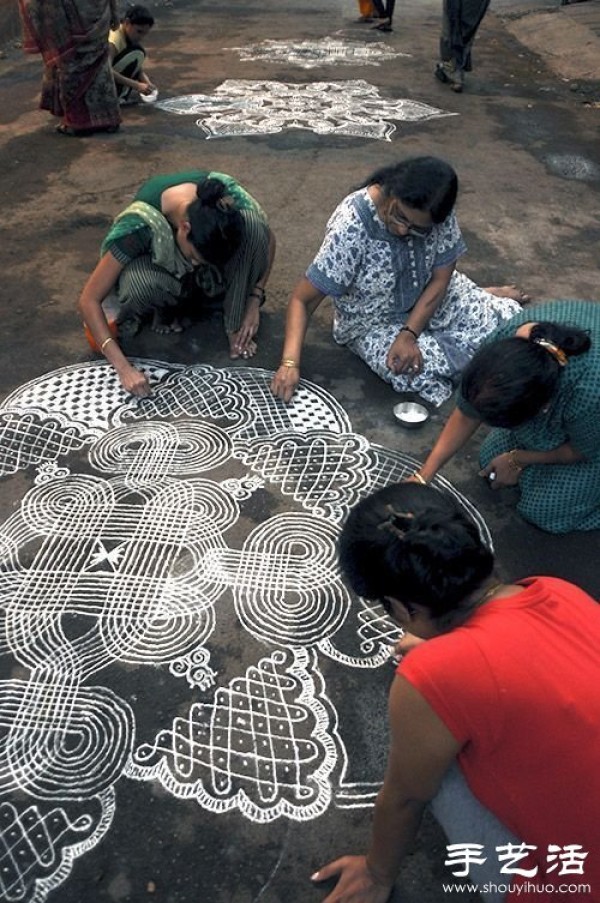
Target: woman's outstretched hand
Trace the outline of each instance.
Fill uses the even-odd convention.
[[[260,322],[260,312],[258,303],[251,303],[247,305],[246,312],[239,330],[236,332],[228,334],[230,349],[230,358],[235,359],[242,357],[244,359],[252,357],[256,354],[257,349],[257,345],[254,338],[258,331]]]
[[[129,393],[139,397],[146,397],[151,395],[151,390],[149,382],[146,376],[136,368],[127,363],[127,366],[117,371],[122,387]]]
[[[510,452],[496,456],[492,459],[487,466],[480,471],[479,475],[487,479],[492,489],[496,490],[504,487],[517,485],[522,468],[515,467]]]
[[[300,380],[300,371],[298,366],[291,367],[282,365],[276,372],[271,383],[271,390],[274,395],[282,400],[286,403],[290,401],[297,387]]]
[[[427,641],[426,640],[405,631],[402,637],[394,644],[394,656],[399,659],[406,655],[415,648]]]
[[[338,883],[322,903],[385,903],[389,898],[393,885],[379,883],[370,870],[365,856],[346,856],[329,863],[312,876],[312,882],[321,882],[339,876]]]

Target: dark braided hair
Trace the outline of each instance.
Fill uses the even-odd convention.
[[[470,404],[485,423],[491,426],[508,428],[520,425],[534,417],[550,400],[557,389],[562,367],[557,356],[535,341],[541,339],[550,343],[566,357],[581,355],[589,350],[591,343],[589,335],[581,329],[565,324],[544,321],[534,325],[528,338],[514,336],[491,343],[480,349],[466,367],[462,377],[461,388],[462,397]]]
[[[240,212],[233,207],[227,195],[227,186],[217,178],[207,178],[197,185],[197,198],[188,206],[187,213],[191,228],[189,238],[193,245],[206,261],[219,267],[224,265],[233,255],[241,243],[243,224]]]
[[[429,156],[408,157],[398,163],[376,170],[358,187],[363,188],[378,184],[385,197],[396,199],[412,209],[429,213],[434,223],[442,223],[448,216],[455,205],[458,189],[458,178],[452,166],[440,158]]]
[[[410,483],[398,483],[377,491],[363,500],[351,512],[339,536],[338,551],[341,571],[353,590],[368,600],[391,596],[406,604],[426,606],[435,620],[462,611],[461,603],[475,591],[492,572],[494,563],[493,554],[482,541],[477,527],[450,497],[431,487]]]

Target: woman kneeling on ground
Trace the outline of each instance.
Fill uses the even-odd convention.
[[[600,710],[600,607],[581,589],[558,578],[534,577],[506,584],[495,579],[493,554],[482,542],[477,528],[452,499],[433,488],[403,482],[378,491],[355,506],[343,528],[338,547],[342,572],[354,591],[365,599],[380,600],[393,619],[407,631],[396,650],[403,654],[389,696],[391,742],[384,782],[376,800],[370,848],[366,856],[345,856],[320,869],[311,879],[321,881],[340,876],[324,903],[386,903],[428,802],[451,842],[463,846],[483,845],[469,876],[480,884],[519,885],[506,900],[552,900],[549,885],[591,886],[591,892],[570,892],[569,900],[584,902],[600,894],[600,860],[597,855],[600,778],[597,757]],[[571,849],[580,870],[563,871],[563,859]],[[485,899],[499,901],[503,896],[484,894]]]
[[[225,174],[195,170],[172,175],[154,177],[142,185],[132,204],[117,217],[103,243],[101,259],[84,287],[79,303],[80,310],[96,345],[115,368],[125,389],[137,395],[149,395],[150,388],[145,376],[128,362],[117,342],[103,309],[103,304],[112,292],[117,296],[116,330],[124,334],[136,332],[144,318],[150,318],[156,332],[181,331],[180,314],[198,312],[203,301],[222,301],[231,358],[250,358],[256,353],[255,337],[259,327],[260,307],[265,301],[265,288],[275,252],[275,241],[262,208],[234,179]]]
[[[524,519],[552,533],[600,529],[600,304],[589,301],[557,301],[536,305],[501,326],[477,354],[464,372],[456,406],[430,454],[414,478],[428,482],[466,443],[482,423],[495,427],[484,440],[480,453],[481,474],[494,490],[519,485],[520,497],[517,509]]]
[[[462,370],[486,337],[502,322],[520,310],[518,299],[525,300],[514,285],[484,290],[455,270],[457,259],[467,250],[453,210],[459,183],[450,164],[433,157],[414,157],[375,171],[360,188],[345,198],[330,218],[323,244],[303,279],[297,285],[289,301],[282,361],[271,384],[274,394],[286,402],[292,397],[300,378],[300,357],[310,317],[328,294],[334,302],[334,339],[362,358],[373,371],[399,392],[413,391],[437,406],[450,397]]]

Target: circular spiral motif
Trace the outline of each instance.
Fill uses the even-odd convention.
[[[145,475],[150,479],[155,473],[166,474],[192,474],[208,470],[225,462],[231,456],[231,442],[226,432],[213,423],[184,421],[176,425],[158,422],[129,424],[109,431],[90,450],[90,460],[100,472],[127,472],[130,477],[134,475],[139,479]]]
[[[251,533],[243,548],[234,592],[236,609],[239,619],[249,632],[265,642],[297,646],[313,645],[332,635],[343,625],[350,603],[350,598],[337,569],[335,551],[337,528],[325,520],[296,513],[286,513],[270,519]]]

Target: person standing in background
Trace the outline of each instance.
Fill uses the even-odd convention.
[[[358,0],[359,13],[360,13],[358,21],[360,23],[371,23],[374,19],[376,15],[374,6],[371,0]]]
[[[44,66],[40,108],[61,119],[56,128],[57,133],[69,136],[83,136],[98,132],[116,132],[121,124],[116,91],[109,60],[108,35],[110,28],[119,26],[114,0],[19,0],[19,10],[23,28],[23,48],[25,53],[41,53]]]
[[[378,23],[373,27],[384,32],[392,32],[392,23],[395,5],[395,0],[373,0],[373,6],[375,7]]]
[[[442,33],[440,40],[440,62],[436,65],[435,75],[438,80],[449,85],[456,93],[461,93],[464,86],[464,74],[472,70],[471,50],[476,33],[489,6],[490,0],[443,0]]]

